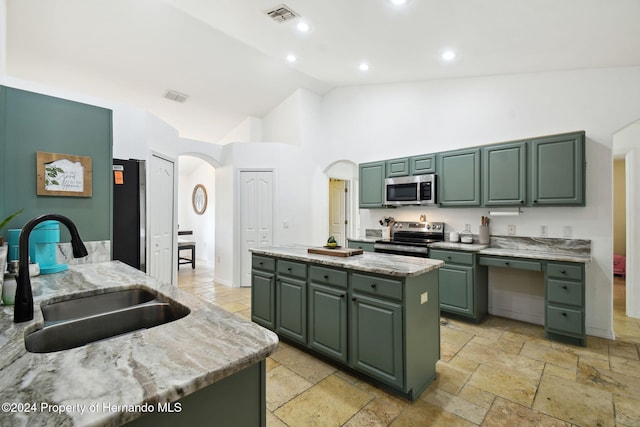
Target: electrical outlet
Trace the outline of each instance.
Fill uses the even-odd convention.
[[[541,225],[540,228],[540,236],[543,237],[547,237],[548,235],[548,227],[545,225]]]
[[[420,303],[423,304],[427,302],[428,302],[428,292],[425,292],[420,295]]]
[[[563,229],[563,236],[566,238],[571,238],[572,236],[572,226],[564,226]]]
[[[507,231],[508,235],[516,235],[516,226],[514,225],[508,225],[507,227]]]

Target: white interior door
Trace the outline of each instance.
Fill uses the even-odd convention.
[[[150,198],[149,202],[151,215],[149,219],[150,239],[150,254],[149,275],[162,283],[172,283],[174,260],[174,170],[174,162],[153,155],[151,160],[150,181]]]
[[[329,234],[334,236],[339,245],[345,246],[346,242],[346,201],[346,181],[333,178],[330,178],[329,185]]]
[[[248,249],[273,245],[273,173],[269,171],[240,171],[240,201],[241,223],[241,286],[251,286],[251,254]]]

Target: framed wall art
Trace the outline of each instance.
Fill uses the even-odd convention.
[[[37,152],[36,157],[37,187],[37,195],[42,196],[55,196],[88,197],[92,197],[92,161],[91,157],[87,157],[64,154]]]
[[[201,184],[197,184],[194,188],[192,195],[192,202],[193,208],[196,214],[201,215],[206,211],[207,205],[208,200],[206,188]]]

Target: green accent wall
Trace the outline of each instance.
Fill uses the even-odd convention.
[[[56,213],[69,217],[77,226],[84,241],[110,240],[112,210],[111,206],[112,132],[112,110],[8,87],[0,86],[0,220],[22,207],[25,211],[1,231],[3,238],[8,239],[8,228],[20,228],[33,217],[47,213]],[[40,196],[36,195],[36,155],[37,151],[92,157],[92,197]],[[66,242],[70,237],[62,225],[61,241]]]

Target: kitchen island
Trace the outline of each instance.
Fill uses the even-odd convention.
[[[66,272],[32,278],[35,307],[33,321],[13,324],[13,306],[2,306],[0,318],[0,392],[3,410],[0,414],[0,425],[57,426],[93,425],[116,426],[131,422],[135,425],[210,425],[219,421],[224,425],[265,425],[265,359],[277,348],[278,340],[274,333],[172,286],[158,283],[147,275],[119,261],[71,266]],[[144,288],[190,309],[188,315],[176,321],[92,343],[73,349],[47,353],[30,353],[25,349],[24,336],[43,326],[43,317],[39,304],[68,299],[69,294],[92,295],[109,291]],[[246,418],[224,423],[225,411]]]
[[[436,377],[435,365],[440,356],[440,332],[438,270],[445,262],[438,260],[367,252],[347,257],[310,254],[307,246],[276,246],[252,249],[252,320],[278,333],[280,337],[303,349],[412,400],[417,398]]]

